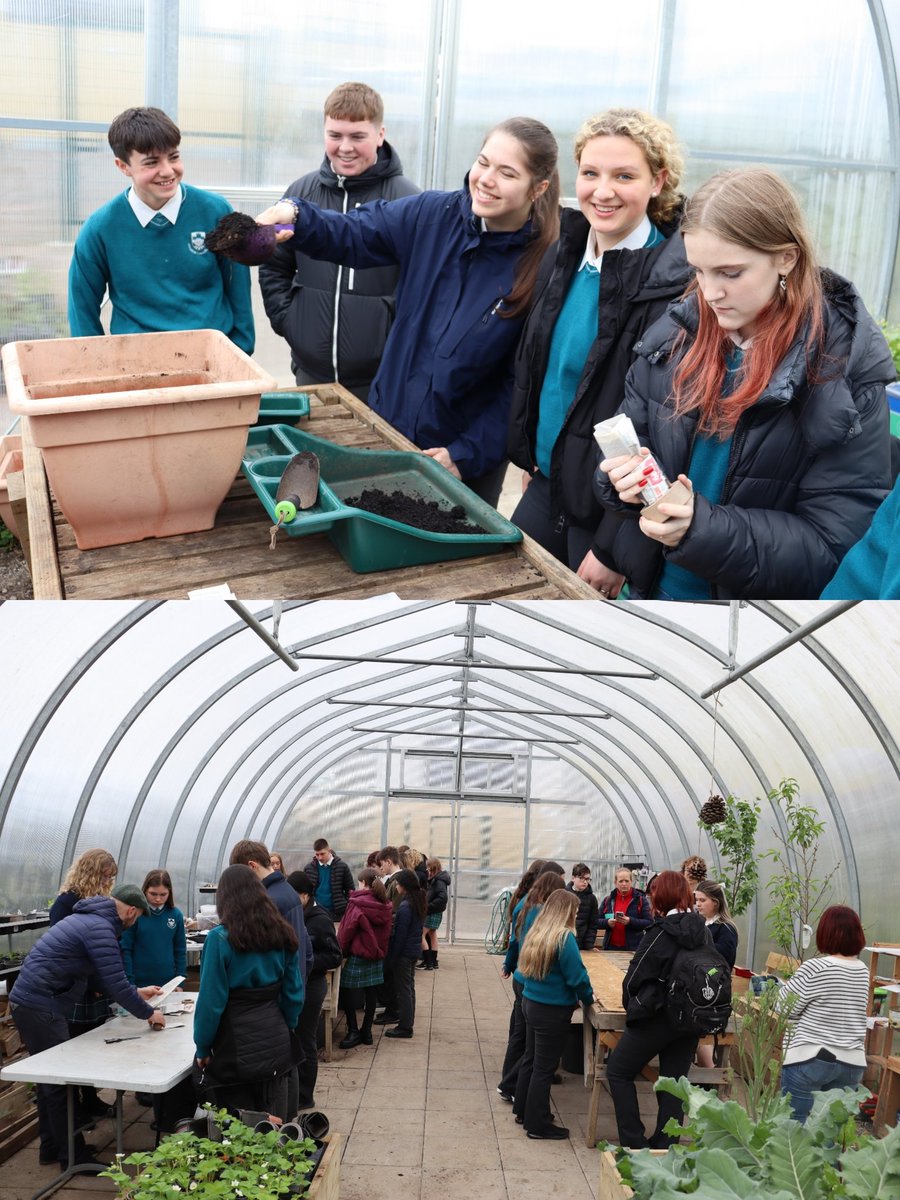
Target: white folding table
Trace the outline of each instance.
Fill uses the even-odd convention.
[[[42,1052],[3,1067],[0,1076],[3,1080],[62,1085],[67,1087],[69,1168],[31,1198],[36,1200],[53,1192],[80,1170],[74,1163],[75,1107],[74,1088],[83,1085],[114,1089],[116,1093],[115,1107],[116,1153],[123,1153],[122,1097],[125,1091],[138,1091],[153,1094],[166,1092],[190,1073],[194,1059],[193,1016],[192,1012],[167,1014],[167,1026],[161,1030],[151,1030],[146,1021],[129,1016],[113,1018],[104,1025]],[[127,1039],[110,1042],[106,1039]]]

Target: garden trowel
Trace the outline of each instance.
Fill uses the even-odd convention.
[[[278,528],[283,524],[288,524],[296,518],[297,512],[311,508],[315,505],[318,496],[319,478],[319,460],[317,455],[311,451],[301,451],[290,459],[283,473],[276,492],[276,501],[274,511],[277,522],[272,528],[271,545],[273,549]]]

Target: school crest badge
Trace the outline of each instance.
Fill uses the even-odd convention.
[[[205,244],[205,231],[192,231],[189,236],[189,245],[192,252],[198,254],[204,254],[208,252]]]

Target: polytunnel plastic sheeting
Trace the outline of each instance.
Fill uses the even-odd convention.
[[[894,700],[900,655],[900,618],[895,605],[871,603],[850,608],[712,697],[701,693],[829,608],[816,603],[726,605],[539,603],[405,603],[387,595],[366,602],[284,604],[277,638],[299,662],[293,673],[225,603],[2,605],[4,739],[0,751],[0,903],[26,909],[46,904],[75,854],[100,843],[118,856],[121,878],[140,879],[151,866],[167,865],[185,909],[194,908],[197,885],[217,877],[235,840],[251,835],[288,848],[299,866],[320,834],[353,851],[353,867],[383,838],[421,827],[442,840],[455,821],[479,896],[509,870],[510,846],[521,840],[519,859],[557,851],[564,859],[639,856],[657,870],[699,850],[717,873],[716,849],[697,822],[697,810],[712,790],[761,802],[760,851],[772,846],[780,814],[764,797],[784,778],[792,776],[826,823],[819,864],[823,873],[835,867],[833,897],[859,906],[870,937],[892,938],[894,863],[885,833],[897,825],[900,721]],[[744,937],[762,944],[763,897],[743,925]],[[460,722],[467,733],[458,802],[454,802]],[[254,603],[250,609],[272,631],[272,607]],[[627,672],[651,679],[590,672]]]

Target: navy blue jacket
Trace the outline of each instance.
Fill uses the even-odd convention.
[[[30,950],[10,994],[11,1003],[23,1006],[48,1010],[69,1017],[85,993],[89,979],[93,990],[99,990],[138,1018],[149,1019],[154,1011],[127,979],[119,939],[123,929],[114,900],[108,897],[92,897],[77,902],[71,915],[50,928]]]
[[[514,233],[486,233],[472,211],[468,188],[453,192],[430,191],[389,201],[377,200],[344,214],[322,210],[299,198],[300,211],[292,244],[306,255],[363,269],[395,262],[399,267],[395,317],[367,404],[421,449],[445,447],[464,480],[484,475],[505,461],[514,354],[523,321],[499,316],[502,297],[510,292],[518,263],[531,235],[530,222]]]
[[[269,897],[297,934],[299,944],[298,957],[302,980],[305,986],[313,961],[314,953],[312,943],[305,926],[303,907],[298,895],[285,879],[282,873],[276,870],[261,881]]]
[[[421,952],[423,922],[407,897],[403,897],[396,913],[395,922],[388,949],[387,961],[392,962],[402,957],[418,958]]]

